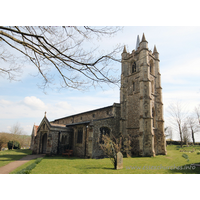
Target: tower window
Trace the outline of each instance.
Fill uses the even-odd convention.
[[[133,91],[135,91],[135,82],[133,82]]]
[[[151,59],[150,64],[150,73],[154,75],[154,70],[153,61]]]
[[[136,62],[134,62],[132,66],[132,73],[135,73],[136,71]]]
[[[95,118],[95,114],[91,115],[94,117],[92,118]]]

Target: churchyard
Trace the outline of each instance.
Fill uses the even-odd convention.
[[[181,147],[176,145],[167,145],[167,155],[159,155],[155,157],[139,157],[123,158],[123,169],[115,170],[109,158],[99,159],[85,159],[73,157],[53,156],[45,156],[39,164],[29,172],[32,174],[200,174],[200,167],[191,164],[195,164],[200,165],[200,147],[199,145],[187,147],[185,146]],[[2,151],[0,154],[0,166],[2,166],[2,162],[5,162],[6,158],[5,156],[14,160],[19,159],[14,159],[10,156],[24,156],[22,154],[18,155],[16,151],[15,154],[5,154],[5,150],[2,158]],[[11,174],[16,173],[30,165],[35,162],[36,159],[34,159],[14,170]],[[188,155],[188,160],[182,155],[184,154]],[[28,149],[26,153],[29,154]]]

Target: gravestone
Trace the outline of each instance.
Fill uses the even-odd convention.
[[[123,169],[123,154],[120,152],[118,152],[117,155],[117,160],[116,169]]]

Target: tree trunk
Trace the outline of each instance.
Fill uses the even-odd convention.
[[[195,145],[194,132],[192,128],[191,131],[192,129],[192,133],[193,145]]]
[[[181,148],[183,144],[182,137],[182,133],[181,128],[179,123],[179,130],[181,142]]]

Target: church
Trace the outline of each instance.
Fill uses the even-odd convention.
[[[121,55],[121,76],[120,99],[120,103],[113,103],[113,105],[57,119],[51,122],[46,118],[46,113],[39,126],[34,125],[31,138],[31,149],[34,154],[40,154],[42,153],[51,155],[62,154],[66,149],[73,150],[73,156],[88,158],[100,158],[104,156],[102,151],[99,146],[99,142],[103,134],[113,135],[117,137],[121,134],[125,136],[129,135],[131,139],[131,154],[137,156],[145,156],[166,155],[166,144],[164,132],[163,106],[162,97],[161,76],[159,68],[159,54],[155,45],[153,52],[148,48],[148,43],[143,33],[141,42],[139,36],[137,37],[136,48],[130,53],[128,53],[125,46]]]

